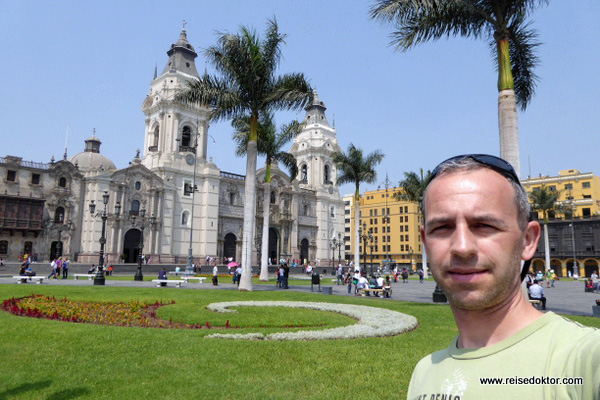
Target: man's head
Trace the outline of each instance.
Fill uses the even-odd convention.
[[[507,301],[519,294],[520,260],[533,257],[539,236],[539,225],[535,222],[528,222],[529,207],[526,196],[512,167],[502,160],[491,155],[458,156],[443,163],[435,169],[423,199],[424,224],[421,233],[432,267],[433,276],[445,292],[453,306],[464,309],[478,309],[489,308]]]

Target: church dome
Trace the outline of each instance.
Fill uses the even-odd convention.
[[[97,171],[116,170],[115,164],[108,158],[100,154],[100,147],[101,141],[94,135],[93,135],[85,141],[85,148],[84,152],[79,153],[71,157],[69,161],[73,164],[79,167],[82,172]]]

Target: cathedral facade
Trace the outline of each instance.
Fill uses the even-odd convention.
[[[0,257],[15,259],[22,254],[37,255],[40,262],[63,254],[76,262],[97,263],[100,250],[100,238],[105,237],[105,263],[136,262],[142,253],[148,262],[162,264],[185,263],[190,247],[196,263],[208,256],[241,260],[244,193],[244,175],[222,171],[207,153],[207,145],[210,109],[189,107],[174,100],[175,93],[198,76],[195,64],[196,54],[183,29],[178,39],[167,52],[168,62],[160,75],[156,72],[142,106],[145,119],[143,154],[138,152],[127,168],[117,169],[114,163],[100,153],[101,142],[95,134],[86,140],[84,152],[48,164],[28,162],[12,155],[0,159],[0,209]],[[271,197],[263,199],[264,167],[257,171],[257,209],[253,256],[253,265],[260,259],[264,201],[270,202],[268,257],[272,259],[329,260],[336,257],[330,241],[344,230],[344,205],[336,185],[336,168],[330,160],[331,152],[339,150],[335,129],[330,126],[325,114],[326,107],[315,92],[313,101],[306,109],[304,130],[295,138],[289,151],[297,158],[300,176],[294,180],[276,166],[272,165]],[[91,202],[95,205],[94,213],[89,212]],[[103,212],[106,231],[102,234]]]

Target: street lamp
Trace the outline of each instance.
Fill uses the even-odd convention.
[[[111,214],[107,213],[107,205],[109,201],[109,195],[107,191],[105,191],[102,199],[104,206],[103,211],[96,214],[94,214],[96,206],[93,199],[89,205],[89,209],[91,216],[97,218],[101,218],[102,222],[102,227],[101,236],[99,241],[100,245],[100,250],[97,274],[94,279],[94,285],[105,285],[105,279],[103,270],[104,268],[104,248],[106,241],[106,221]],[[121,208],[120,202],[116,202],[115,207],[115,211],[114,216],[119,216]]]
[[[341,247],[345,245],[345,241],[342,239],[342,235],[341,232],[338,232],[337,243],[335,237],[334,239],[334,245],[335,243],[338,249],[338,264],[341,265]],[[335,255],[334,253],[334,257],[335,259]]]
[[[134,277],[134,281],[143,281],[142,266],[143,262],[144,234],[144,230],[147,225],[149,225],[153,228],[156,224],[156,218],[153,214],[150,218],[145,217],[146,211],[144,207],[139,212],[140,217],[139,221],[134,214],[131,218],[133,227],[139,226],[141,231],[140,240],[138,246],[139,251],[138,254],[138,264],[137,271]]]
[[[373,236],[370,228],[368,232],[366,228],[366,223],[363,223],[362,228],[362,230],[359,226],[359,236],[361,240],[362,238],[363,244],[363,256],[364,262],[363,264],[365,265],[364,270],[364,274],[366,277],[367,273],[366,267],[367,251],[367,244],[370,240],[371,244],[373,240]]]

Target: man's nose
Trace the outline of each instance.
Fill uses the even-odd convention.
[[[476,239],[473,233],[466,224],[460,224],[456,226],[456,227],[454,232],[452,236],[451,248],[450,250],[452,255],[462,258],[467,258],[475,256],[477,252]]]

